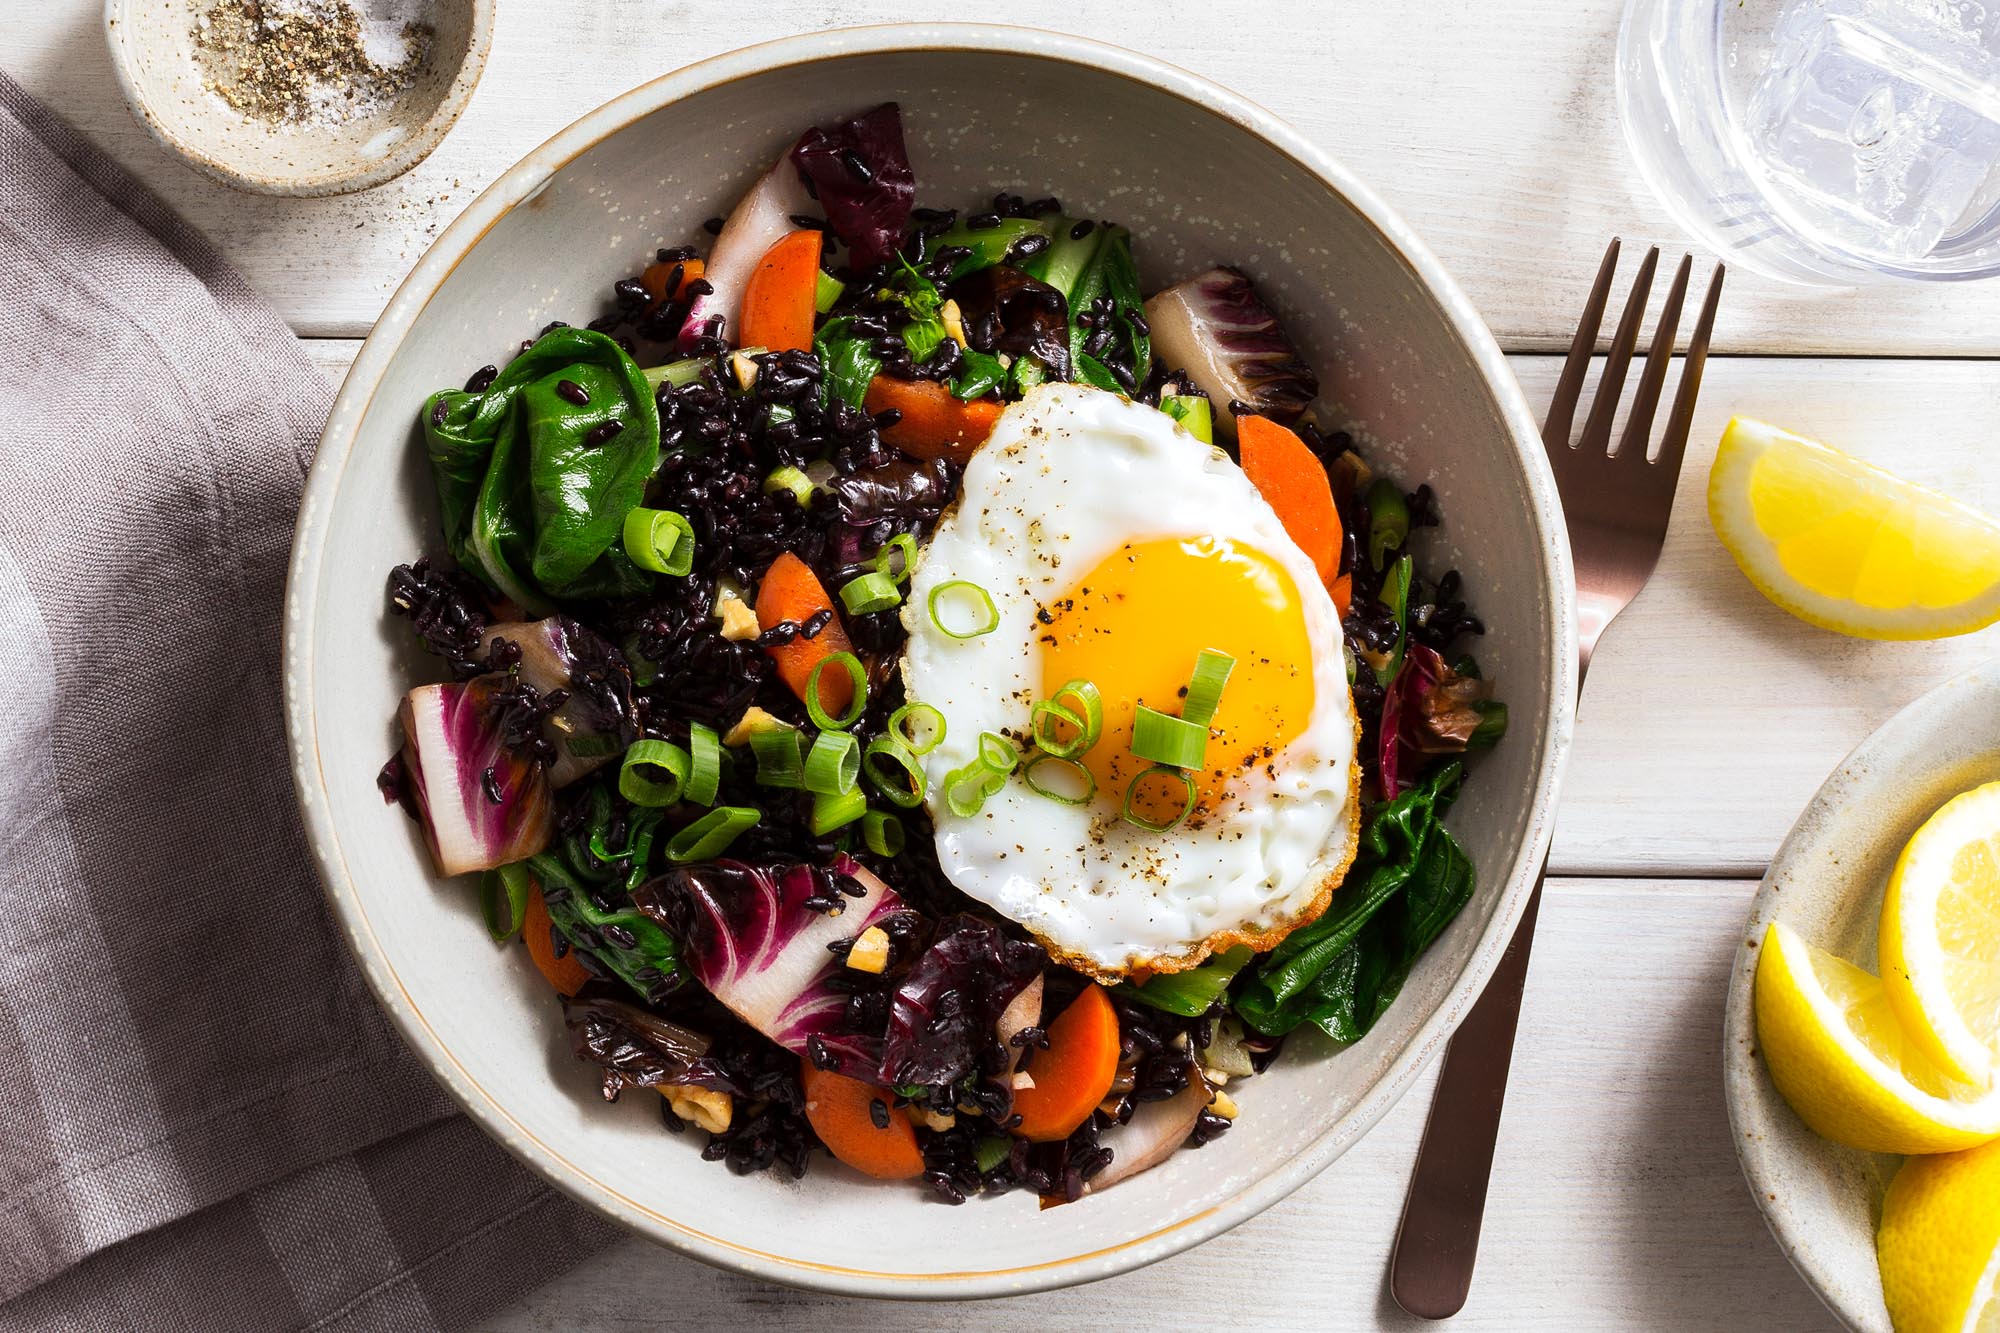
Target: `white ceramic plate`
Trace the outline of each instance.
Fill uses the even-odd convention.
[[[302,505],[288,594],[285,686],[297,788],[333,906],[384,1008],[449,1090],[492,1135],[563,1189],[638,1231],[707,1261],[778,1280],[856,1294],[947,1298],[1028,1291],[1101,1277],[1170,1255],[1253,1215],[1322,1170],[1383,1115],[1454,1029],[1509,940],[1548,837],[1575,689],[1572,585],[1562,523],[1535,426],[1497,347],[1451,280],[1399,219],[1322,152],[1263,111],[1189,73],[1101,44],[1020,29],[951,25],[845,30],[796,38],[706,61],[623,95],[538,148],[478,198],[423,258],[363,346],[333,410]],[[1436,567],[1458,566],[1489,629],[1478,656],[1509,702],[1513,724],[1450,817],[1481,874],[1477,896],[1414,970],[1397,1004],[1365,1041],[1339,1054],[1306,1038],[1242,1092],[1239,1125],[1216,1142],[1081,1203],[1041,1213],[1022,1195],[942,1207],[914,1188],[873,1186],[825,1160],[801,1183],[731,1176],[661,1129],[651,1098],[609,1108],[594,1098],[595,1074],[566,1053],[557,1010],[519,949],[498,950],[484,937],[469,886],[435,879],[413,826],[375,793],[400,692],[435,668],[384,610],[386,574],[437,543],[432,491],[413,426],[422,401],[555,318],[582,319],[657,246],[696,237],[803,128],[893,98],[901,102],[923,201],[975,206],[999,189],[1056,194],[1078,212],[1128,221],[1149,288],[1227,261],[1252,271],[1323,378],[1325,415],[1367,427],[1371,454],[1395,475],[1438,488],[1447,526],[1424,535]]]
[[[1828,1142],[1807,1129],[1776,1090],[1756,1049],[1753,983],[1762,938],[1772,920],[1782,920],[1810,943],[1875,971],[1877,921],[1888,876],[1908,837],[1943,803],[1966,789],[2000,778],[2000,662],[1979,667],[1930,691],[1889,720],[1850,754],[1814,797],[1778,852],[1755,898],[1731,983],[1725,1030],[1725,1091],[1739,1156],[1751,1190],[1780,1245],[1808,1284],[1849,1327],[1867,1333],[1891,1333],[1873,1245],[1883,1193],[1901,1159],[1853,1150]]]

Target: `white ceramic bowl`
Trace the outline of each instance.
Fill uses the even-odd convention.
[[[1019,29],[953,25],[837,30],[736,52],[665,76],[589,114],[506,173],[439,239],[392,301],[355,362],[328,424],[300,514],[287,606],[286,691],[297,788],[333,905],[380,1000],[420,1055],[486,1130],[567,1192],[640,1232],[706,1261],[776,1280],[845,1293],[946,1298],[1023,1292],[1103,1277],[1167,1256],[1252,1216],[1323,1169],[1378,1120],[1448,1037],[1506,945],[1547,840],[1575,691],[1572,586],[1562,522],[1535,428],[1499,350],[1456,286],[1399,219],[1331,159],[1267,113],[1194,75],[1104,44]],[[923,202],[974,205],[1001,189],[1057,194],[1075,211],[1129,222],[1149,287],[1227,260],[1250,270],[1324,377],[1323,416],[1365,426],[1373,458],[1410,483],[1430,479],[1447,515],[1433,561],[1460,567],[1490,630],[1478,653],[1511,705],[1512,728],[1450,818],[1481,872],[1478,895],[1415,969],[1399,1001],[1366,1040],[1341,1053],[1308,1035],[1242,1093],[1243,1116],[1229,1135],[1096,1197],[1044,1213],[1019,1194],[948,1209],[909,1187],[875,1186],[825,1160],[801,1183],[731,1176],[661,1129],[650,1097],[609,1108],[595,1099],[595,1075],[564,1050],[557,1010],[520,950],[498,950],[485,938],[469,886],[435,879],[413,825],[375,792],[399,693],[434,669],[384,609],[387,571],[438,543],[431,489],[413,427],[423,399],[557,318],[584,319],[655,246],[694,238],[803,127],[891,98],[902,102]]]
[[[1858,1333],[1891,1333],[1874,1246],[1883,1195],[1901,1159],[1842,1147],[1817,1136],[1795,1114],[1774,1085],[1756,1047],[1753,977],[1769,923],[1780,919],[1812,944],[1876,972],[1877,923],[1889,874],[1907,841],[1933,812],[1958,793],[2000,778],[2000,663],[1991,663],[1942,684],[1900,711],[1849,754],[1813,797],[1771,864],[1753,904],[1732,978],[1725,1023],[1725,1092],[1739,1157],[1754,1197],[1776,1238],[1801,1275],[1833,1312]]]

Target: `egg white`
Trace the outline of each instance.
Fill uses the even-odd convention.
[[[903,617],[910,636],[904,672],[909,697],[936,706],[946,718],[946,738],[924,761],[937,851],[944,872],[961,890],[1027,927],[1062,960],[1106,979],[1139,968],[1171,972],[1241,938],[1268,945],[1318,907],[1352,855],[1355,818],[1355,721],[1343,664],[1339,619],[1315,569],[1241,470],[1220,450],[1202,443],[1161,412],[1099,389],[1051,383],[1009,407],[965,471],[960,500],[919,556]],[[1104,796],[1083,808],[1037,795],[1017,776],[969,817],[953,816],[942,802],[945,775],[973,758],[981,731],[1026,735],[1042,685],[1035,615],[1126,542],[1198,536],[1225,538],[1253,547],[1284,568],[1296,587],[1313,656],[1314,709],[1303,731],[1264,768],[1240,773],[1209,817],[1163,834],[1125,823]],[[991,633],[958,641],[938,630],[927,609],[931,589],[956,579],[975,582],[992,596],[1000,621]]]

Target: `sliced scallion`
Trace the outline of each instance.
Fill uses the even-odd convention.
[[[879,794],[894,804],[906,808],[913,808],[921,804],[927,790],[927,780],[917,756],[894,735],[885,735],[871,742],[862,756],[862,769]]]
[[[932,705],[921,702],[910,702],[896,709],[888,720],[887,731],[903,744],[914,756],[928,755],[946,736],[946,722],[943,714]]]
[[[901,602],[901,593],[895,580],[887,574],[870,571],[857,576],[842,586],[838,592],[844,607],[849,614],[867,614],[891,609]]]
[[[684,516],[673,511],[639,507],[629,511],[624,520],[622,534],[625,550],[634,563],[653,572],[683,578],[692,571],[695,543],[692,526]]]
[[[862,830],[863,840],[869,851],[879,856],[892,857],[899,855],[905,844],[905,834],[901,821],[892,814],[878,811],[868,811],[862,817]]]
[[[823,836],[862,817],[867,811],[865,795],[856,786],[843,793],[815,795],[809,823],[812,833],[816,836]]]
[[[861,752],[859,742],[849,732],[823,731],[815,739],[805,761],[804,788],[817,795],[842,795],[854,789],[859,772]]]
[[[691,759],[687,750],[670,742],[654,739],[641,739],[633,743],[627,750],[620,769],[618,784],[620,794],[633,805],[652,808],[666,807],[679,799],[690,773]]]
[[[1003,735],[989,731],[979,734],[977,751],[979,762],[991,770],[1004,776],[1013,772],[1019,762],[1019,753],[1012,741]]]
[[[495,943],[505,943],[521,930],[533,886],[526,862],[515,862],[498,867],[483,876],[481,890],[483,915],[490,934]]]
[[[1203,443],[1213,445],[1213,420],[1210,400],[1205,397],[1193,395],[1168,394],[1161,397],[1159,403],[1160,410],[1171,417]]]
[[[915,537],[909,533],[900,533],[893,537],[880,548],[873,559],[872,566],[875,571],[891,578],[899,585],[907,584],[915,561],[917,548]]]
[[[1205,727],[1211,725],[1223,691],[1235,664],[1234,656],[1212,649],[1203,649],[1198,657],[1181,713],[1183,720]]]
[[[1141,705],[1136,708],[1131,746],[1134,755],[1151,763],[1179,768],[1196,768],[1202,766],[1209,737],[1207,727]]]
[[[1096,794],[1096,780],[1094,774],[1078,760],[1043,752],[1029,759],[1022,770],[1022,777],[1029,789],[1046,798],[1068,805],[1082,805],[1088,803]],[[1047,778],[1037,773],[1046,766],[1053,773],[1059,772],[1069,775],[1058,785],[1052,785]]]
[[[1196,791],[1193,779],[1184,769],[1157,764],[1135,776],[1128,785],[1120,814],[1126,821],[1152,832],[1167,832],[1177,827],[1189,817],[1196,802]],[[1183,788],[1184,798],[1181,810],[1169,821],[1156,821],[1140,813],[1135,807],[1140,795],[1141,785],[1154,777],[1160,779],[1169,785],[1178,784]]]
[[[714,365],[713,358],[695,357],[672,362],[661,366],[645,368],[640,373],[656,391],[663,383],[678,388],[684,388],[694,383]]]
[[[1365,494],[1364,501],[1370,520],[1368,549],[1372,567],[1378,571],[1383,569],[1388,555],[1403,546],[1409,536],[1411,517],[1406,499],[1398,487],[1384,478],[1373,483]]]
[[[1094,746],[1101,736],[1103,722],[1101,693],[1092,681],[1077,678],[1062,685],[1049,700],[1037,702],[1031,711],[1031,734],[1037,748],[1058,758],[1073,759],[1081,756]],[[1070,735],[1059,735],[1058,728],[1068,728]]]
[[[786,491],[792,494],[802,509],[809,505],[815,490],[814,484],[804,471],[796,467],[787,465],[772,470],[765,479],[762,488],[767,495]]]
[[[868,694],[866,673],[856,654],[843,651],[828,655],[815,664],[808,678],[805,699],[808,715],[815,726],[823,730],[843,731],[859,719],[865,708]],[[830,667],[836,667],[847,674],[852,684],[851,701],[840,717],[836,718],[827,713],[821,701],[821,673]]]
[[[683,793],[684,799],[697,804],[710,805],[715,801],[720,782],[722,758],[719,737],[713,729],[696,721],[690,724],[690,740],[689,744],[690,766]]]
[[[750,738],[750,744],[757,763],[756,780],[761,786],[795,789],[803,787],[804,767],[800,731],[790,726],[780,726],[753,733]]]
[[[722,853],[736,837],[759,822],[761,815],[756,809],[747,807],[721,806],[710,811],[674,834],[665,846],[665,855],[669,862],[681,864],[712,859]]]
[[[823,270],[816,275],[815,299],[815,313],[826,314],[836,304],[844,290],[845,284]]]
[[[971,639],[992,632],[999,624],[999,612],[990,594],[978,584],[965,580],[952,580],[938,585],[931,590],[926,607],[935,626],[948,637],[959,640]],[[947,614],[954,616],[957,625],[947,623]]]
[[[1004,786],[1007,776],[976,760],[948,773],[944,783],[945,804],[952,814],[961,817],[969,817],[976,813],[988,798],[996,793]]]

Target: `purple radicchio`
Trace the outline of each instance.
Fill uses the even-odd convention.
[[[859,896],[847,896],[837,914],[825,913],[808,903],[820,899],[819,872],[804,864],[762,868],[727,859],[676,869],[641,886],[633,896],[641,910],[661,921],[684,923],[683,962],[707,991],[744,1021],[787,1050],[805,1056],[809,1040],[817,1037],[847,1073],[872,1074],[870,1044],[835,1031],[847,1011],[848,992],[834,983],[844,964],[830,949],[904,908],[898,894],[848,856],[837,856],[830,873],[859,885]]]
[[[1008,264],[990,266],[952,283],[945,294],[959,305],[967,329],[983,323],[994,332],[992,350],[1015,356],[1032,355],[1044,363],[1057,378],[1070,378],[1070,317],[1062,291]]]
[[[733,341],[739,327],[741,303],[748,282],[760,261],[776,242],[799,227],[792,217],[808,212],[812,202],[787,156],[777,162],[757,180],[728,215],[706,262],[701,284],[709,289],[694,297],[679,336],[683,351],[707,332],[710,321],[720,317],[719,334]]]
[[[1403,754],[1427,755],[1465,752],[1482,721],[1481,705],[1491,694],[1491,682],[1457,673],[1431,648],[1413,642],[1408,645],[1401,669],[1385,695],[1378,739],[1378,759],[1383,793],[1391,798],[1416,779],[1412,772],[1404,783]]]
[[[944,1087],[974,1072],[991,1078],[1012,1069],[1015,1053],[1004,1047],[997,1034],[1000,1019],[1017,996],[1039,977],[1048,959],[1041,947],[1007,937],[996,925],[967,914],[944,921],[934,944],[915,961],[893,997],[881,1069],[884,1084]]]
[[[507,744],[501,696],[513,684],[508,676],[495,673],[464,682],[419,686],[405,695],[398,717],[406,741],[399,756],[403,791],[423,828],[439,873],[448,876],[511,864],[544,850],[552,837],[553,825],[548,780],[539,762],[522,756]]]
[[[638,735],[632,709],[630,669],[603,638],[566,616],[552,616],[539,621],[504,623],[488,629],[481,652],[490,655],[498,639],[518,648],[518,680],[536,691],[544,708],[561,697],[539,720],[541,731],[550,744],[549,784],[558,790],[618,757]]]
[[[1234,416],[1229,405],[1238,401],[1249,411],[1290,427],[1319,394],[1318,378],[1300,356],[1279,321],[1242,272],[1224,266],[1159,292],[1144,303],[1157,361],[1187,377],[1212,400],[1217,428],[1234,435]]]
[[[853,268],[869,269],[895,256],[902,243],[915,198],[915,181],[904,139],[898,104],[891,101],[852,120],[829,128],[809,128],[790,152],[790,159],[823,210],[830,228],[850,249]]]
[[[613,1102],[626,1087],[698,1086],[731,1093],[741,1092],[708,1054],[710,1043],[708,1037],[628,1003],[606,998],[566,998],[563,1003],[564,1020],[573,1053],[581,1060],[598,1065],[602,1071],[602,1095]]]

